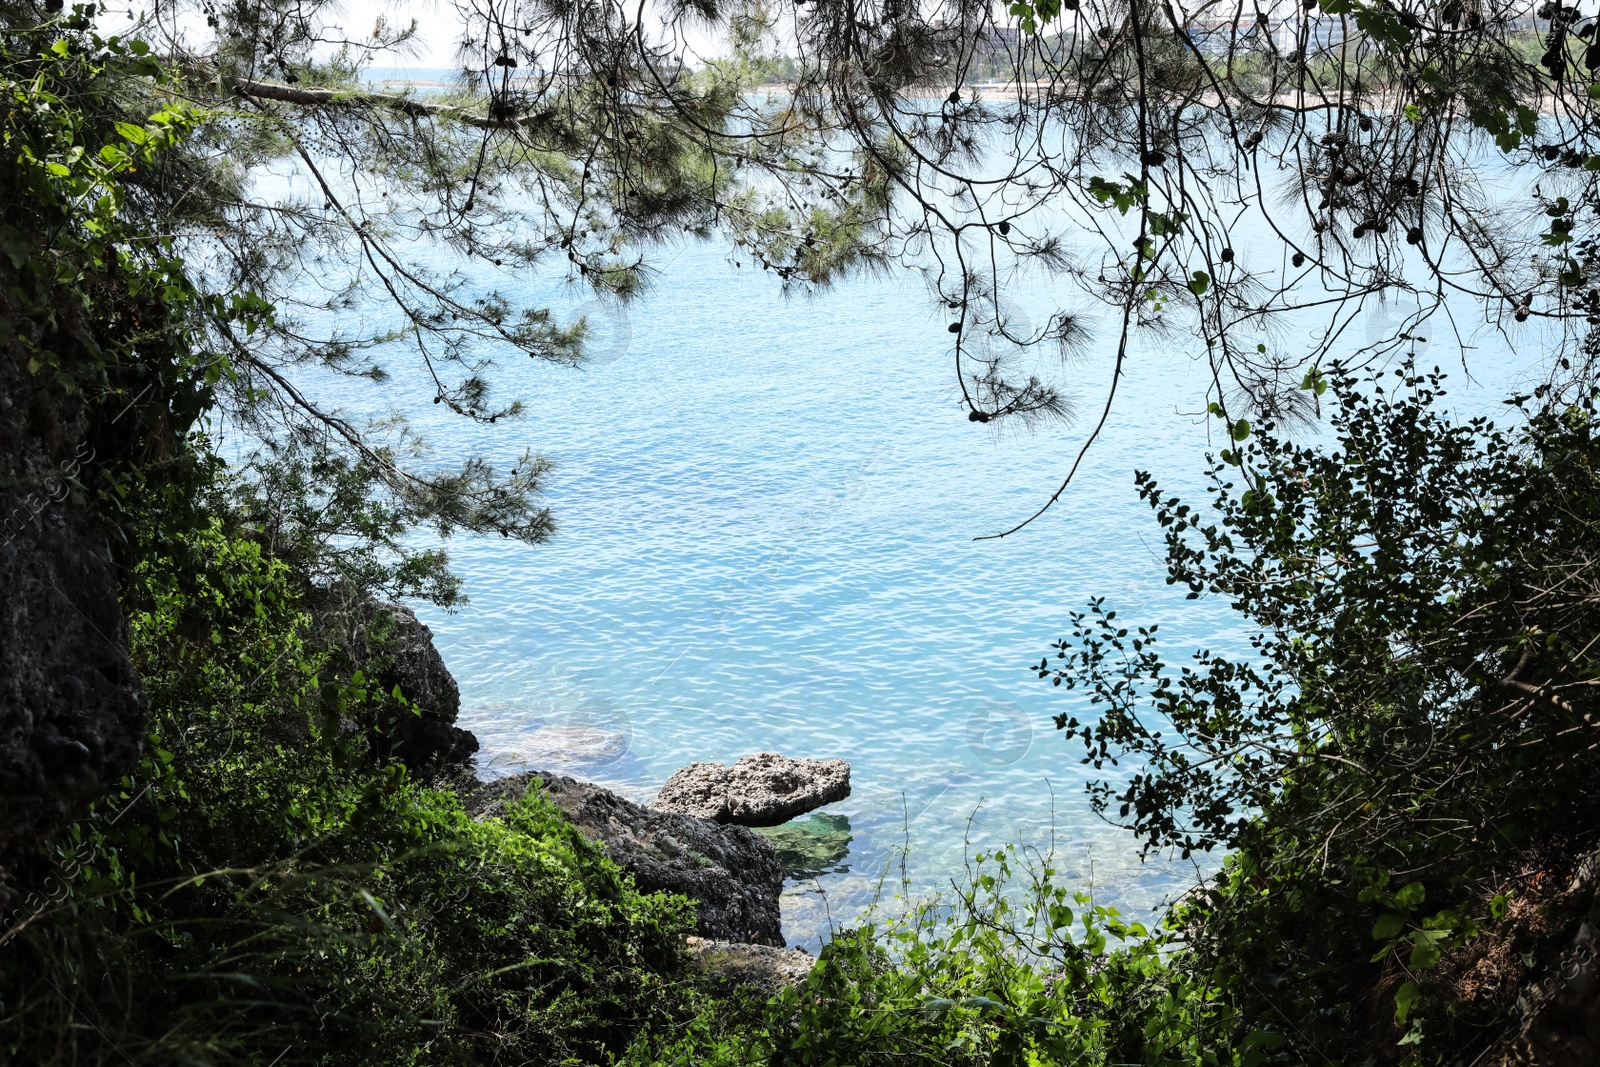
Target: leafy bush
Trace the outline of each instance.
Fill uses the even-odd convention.
[[[315,593],[332,583],[450,601],[456,589],[438,554],[406,555],[398,536],[418,515],[376,500],[381,449],[363,452],[367,466],[330,459],[316,440],[296,440],[259,455],[253,483],[235,483],[197,427],[235,374],[208,342],[251,336],[274,312],[255,295],[201,293],[160,222],[205,227],[214,220],[173,210],[172,199],[217,207],[237,192],[214,185],[226,175],[192,145],[201,113],[167,95],[169,75],[142,42],[100,37],[75,13],[72,33],[13,19],[0,37],[8,101],[0,195],[7,383],[81,401],[92,456],[72,497],[117,534],[132,659],[148,699],[148,742],[141,763],[15,878],[33,892],[7,913],[0,942],[0,1062],[33,1064],[154,1063],[332,1064],[593,1061],[627,1046],[639,1029],[694,1016],[700,994],[683,979],[679,943],[693,916],[685,900],[642,895],[538,794],[497,820],[473,821],[453,793],[428,788],[374,755],[373,728],[403,700],[378,690],[347,649],[310,639]]]
[[[694,984],[679,981],[681,936],[693,923],[687,901],[640,893],[543,798],[533,793],[502,819],[473,821],[453,793],[419,786],[397,765],[375,766],[362,723],[380,699],[363,681],[329,684],[303,640],[307,624],[284,565],[216,523],[148,552],[138,572],[132,646],[153,709],[149,756],[53,849],[65,876],[58,893],[12,921],[0,965],[6,1007],[0,1042],[11,1062],[465,1063],[597,1061],[607,1048],[625,1048],[637,1030],[693,1013]]]
[[[968,883],[955,898],[912,906],[904,917],[835,934],[803,985],[785,989],[762,1008],[739,1017],[722,1005],[675,1042],[648,1034],[632,1052],[639,1064],[761,1064],[830,1067],[886,1065],[1062,1065],[1254,1063],[1281,1038],[1265,1032],[1246,1035],[1232,1052],[1217,1053],[1208,1037],[1224,1022],[1223,1009],[1202,981],[1171,964],[1175,930],[1151,931],[1059,884],[1047,859],[1009,848],[976,856]]]
[[[1233,850],[1215,887],[1180,911],[1193,948],[1183,967],[1218,984],[1246,1021],[1292,1025],[1284,1062],[1357,1063],[1367,1056],[1418,1063],[1468,1060],[1504,1029],[1516,984],[1459,998],[1433,977],[1441,961],[1502,920],[1511,875],[1528,863],[1557,868],[1600,838],[1600,757],[1591,695],[1600,673],[1600,432],[1590,398],[1514,397],[1515,424],[1452,420],[1441,411],[1442,376],[1405,367],[1364,380],[1343,371],[1307,376],[1306,389],[1332,394],[1334,447],[1301,446],[1272,432],[1239,426],[1212,470],[1212,510],[1192,508],[1140,474],[1141,491],[1167,532],[1169,582],[1228,599],[1256,627],[1252,657],[1201,651],[1188,666],[1172,667],[1159,655],[1157,627],[1134,628],[1097,600],[1039,674],[1087,691],[1100,713],[1092,720],[1058,719],[1096,767],[1128,759],[1134,769],[1126,787],[1097,786],[1095,803],[1154,847]]]

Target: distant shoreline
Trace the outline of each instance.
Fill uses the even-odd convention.
[[[1048,90],[1052,83],[981,82],[959,86],[962,97],[977,102],[993,102],[1017,99],[1018,95],[1033,100]],[[361,79],[362,86],[379,91],[401,91],[407,89],[447,90],[457,87],[459,83],[444,71],[429,70],[416,76],[402,75]],[[1320,100],[1308,94],[1303,98],[1282,93],[1271,102],[1273,107],[1312,111],[1335,110],[1341,106],[1340,101],[1331,98]],[[952,89],[940,86],[911,86],[902,89],[897,95],[903,99],[943,100]],[[1386,96],[1376,96],[1365,101],[1367,111],[1373,113],[1397,110],[1397,102]],[[776,94],[793,94],[794,83],[775,82],[757,87],[752,91]],[[1200,107],[1217,108],[1221,102],[1215,93],[1207,93],[1194,102]],[[531,75],[519,80],[536,81]]]
[[[459,83],[453,75],[430,76],[399,75],[382,77],[363,77],[360,82],[361,86],[377,90],[392,91],[410,88],[445,89],[456,88]],[[979,100],[1013,98],[1019,88],[1014,84],[990,82],[965,85],[959,87],[964,96],[970,94]],[[951,89],[939,86],[914,86],[901,90],[899,96],[911,99],[943,99]],[[756,87],[755,91],[778,93],[793,93],[793,83],[775,82]],[[1024,94],[1035,95],[1046,86],[1026,83],[1021,87]],[[536,80],[530,76],[520,80],[532,82]]]

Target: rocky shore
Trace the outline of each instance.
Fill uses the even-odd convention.
[[[758,974],[757,984],[791,980],[805,971],[797,959],[805,953],[785,948],[778,905],[786,874],[771,840],[751,827],[774,827],[850,795],[850,767],[845,761],[798,759],[764,751],[727,765],[698,761],[672,775],[655,800],[641,806],[601,786],[537,769],[487,783],[478,780],[470,761],[480,746],[475,736],[457,725],[459,690],[432,641],[431,631],[408,609],[398,605],[374,605],[391,616],[380,679],[385,686],[397,686],[418,712],[389,724],[377,747],[400,758],[414,771],[454,786],[475,819],[495,817],[531,789],[542,789],[573,824],[634,878],[640,890],[683,894],[696,902],[698,937],[691,948],[703,967],[739,981]]]
[[[585,835],[598,842],[612,860],[632,874],[641,890],[680,893],[697,901],[698,935],[714,940],[784,947],[778,906],[784,875],[773,846],[762,836],[747,828],[637,805],[604,788],[568,777],[531,771],[487,784],[464,798],[469,810],[478,818],[491,817],[535,786],[544,788],[553,801]]]
[[[850,795],[850,766],[843,760],[794,759],[768,751],[741,758],[731,766],[699,761],[672,774],[650,807],[657,810],[675,812],[721,823],[755,827],[774,827]]]

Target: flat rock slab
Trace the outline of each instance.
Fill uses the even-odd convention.
[[[650,806],[654,810],[679,813],[721,823],[755,827],[774,826],[850,795],[850,765],[842,759],[823,760],[795,759],[768,751],[741,758],[731,766],[710,762],[696,762],[674,773]]]
[[[477,818],[503,815],[508,805],[537,783],[580,831],[597,842],[614,862],[633,874],[637,887],[646,892],[659,891],[684,894],[697,902],[697,933],[712,939],[783,947],[779,903],[784,875],[771,843],[752,830],[639,806],[598,785],[546,772],[527,772],[491,783],[463,798],[467,808]]]

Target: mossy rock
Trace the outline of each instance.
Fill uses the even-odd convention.
[[[823,874],[840,873],[849,869],[844,861],[848,854],[852,835],[848,816],[814,813],[809,816],[774,827],[755,828],[772,844],[787,877],[798,879],[814,878]]]

